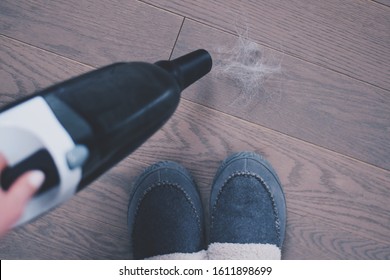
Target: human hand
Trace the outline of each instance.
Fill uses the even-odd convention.
[[[21,216],[26,205],[29,200],[40,187],[44,181],[45,177],[44,172],[37,170],[27,172],[18,178],[6,192],[0,188],[0,237],[4,235],[10,228]],[[6,159],[0,153],[0,175],[7,164]]]

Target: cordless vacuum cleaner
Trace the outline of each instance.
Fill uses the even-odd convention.
[[[53,86],[17,102],[0,109],[0,153],[5,156],[8,165],[1,175],[1,187],[6,190],[23,173],[30,170],[42,170],[46,176],[44,184],[28,204],[22,216],[14,226],[27,222],[63,202],[82,189],[111,167],[127,156],[142,144],[164,124],[174,112],[179,103],[181,91],[208,73],[213,65],[208,51],[198,50],[171,61],[160,61],[153,64],[142,62],[116,63],[69,80]]]

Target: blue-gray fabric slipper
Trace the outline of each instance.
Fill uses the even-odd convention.
[[[208,254],[209,259],[242,259],[246,258],[255,259],[281,259],[281,248],[285,237],[286,219],[286,205],[284,193],[279,179],[274,169],[262,156],[252,152],[242,152],[231,155],[224,161],[216,174],[212,188],[210,200],[210,230]]]
[[[200,197],[195,184],[187,170],[179,164],[173,162],[165,161],[153,165],[144,171],[135,182],[133,191],[129,203],[128,218],[128,222],[131,238],[131,244],[134,259],[157,258],[163,258],[167,256],[171,259],[192,258],[203,258],[202,254],[205,246],[204,235],[204,223],[203,210]]]

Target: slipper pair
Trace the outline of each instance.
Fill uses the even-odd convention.
[[[250,152],[240,152],[232,155],[226,159],[218,170],[212,186],[210,198],[210,218],[209,231],[206,238],[204,213],[199,193],[195,183],[187,170],[182,166],[176,163],[168,161],[156,163],[145,170],[136,180],[129,204],[128,221],[131,237],[131,245],[134,259],[281,259],[281,248],[285,237],[286,219],[286,202],[279,178],[270,164],[258,154]]]

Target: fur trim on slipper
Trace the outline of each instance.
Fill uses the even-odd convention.
[[[207,253],[210,260],[242,260],[246,259],[257,260],[281,260],[281,252],[280,248],[273,244],[244,244],[222,243],[213,243],[209,245]]]

